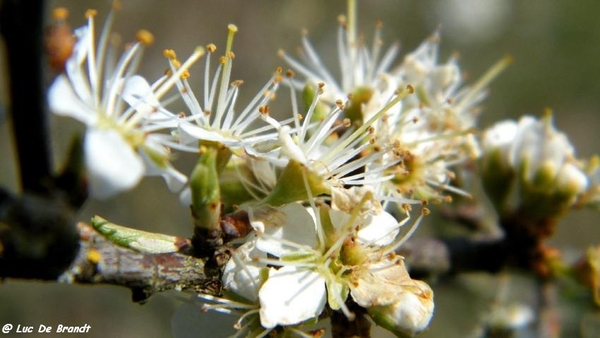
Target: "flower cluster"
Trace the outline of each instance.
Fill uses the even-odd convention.
[[[582,162],[575,157],[575,149],[565,134],[555,129],[549,112],[541,120],[530,116],[522,116],[519,121],[508,120],[499,122],[484,132],[482,142],[483,154],[481,158],[483,183],[489,195],[502,217],[510,217],[517,214],[522,218],[534,220],[542,218],[551,218],[564,214],[590,187],[590,180]]]
[[[200,295],[206,302],[205,309],[242,313],[237,325],[239,336],[263,336],[271,332],[301,332],[306,324],[313,324],[335,312],[353,321],[356,309],[396,335],[412,335],[425,329],[434,313],[433,291],[426,283],[410,278],[402,257],[395,253],[414,231],[428,210],[427,204],[451,200],[451,194],[469,195],[454,183],[454,169],[484,154],[482,162],[499,181],[518,176],[522,203],[541,194],[563,197],[569,207],[588,186],[588,179],[573,158],[573,150],[566,138],[552,127],[549,117],[539,121],[529,117],[499,124],[484,134],[482,147],[474,133],[480,103],[485,96],[485,87],[511,60],[503,59],[472,86],[464,86],[456,56],[441,64],[438,60],[439,32],[434,34],[396,64],[398,46],[382,51],[381,24],[377,24],[372,49],[357,34],[356,3],[349,0],[348,16],[339,18],[338,48],[341,78],[333,78],[304,33],[299,59],[280,51],[281,57],[292,69],[284,73],[279,67],[256,95],[239,110],[237,100],[243,81],[230,79],[235,58],[233,42],[237,27],[229,24],[226,48],[215,64],[216,46],[199,47],[183,62],[172,49],[164,51],[169,67],[165,75],[151,84],[135,72],[143,49],[153,38],[143,30],[118,59],[110,31],[112,12],[95,45],[95,12],[89,12],[87,25],[75,31],[77,41],[64,73],[55,80],[49,92],[50,108],[57,114],[73,117],[86,124],[85,157],[91,195],[102,199],[134,187],[144,175],[162,175],[184,203],[191,206],[195,226],[193,243],[199,256],[212,260],[211,251],[226,245],[232,257],[221,265],[223,297]],[[222,233],[225,212],[247,215],[248,233],[237,236]],[[198,163],[188,177],[176,170],[171,162],[171,150],[197,154]],[[278,120],[269,104],[287,86],[292,115]],[[190,83],[191,67],[204,57],[203,87],[196,91]],[[494,195],[503,206],[517,200],[503,190]],[[185,103],[185,112],[175,112],[168,106],[177,100]],[[490,188],[511,188],[502,184]]]

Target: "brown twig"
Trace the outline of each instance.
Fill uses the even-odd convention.
[[[219,276],[206,275],[204,271],[204,261],[183,252],[153,254],[145,253],[119,246],[109,241],[90,226],[84,223],[79,223],[77,228],[80,235],[80,250],[72,265],[60,276],[59,281],[70,283],[99,284],[109,284],[127,287],[132,290],[134,302],[142,302],[149,298],[152,294],[168,290],[192,290],[215,295],[220,291]]]

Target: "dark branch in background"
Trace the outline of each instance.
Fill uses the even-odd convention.
[[[47,124],[44,72],[43,44],[44,0],[5,0],[0,3],[0,28],[6,44],[9,69],[11,114],[16,147],[19,163],[21,184],[24,191],[43,193],[47,192],[46,182],[51,176],[51,157]]]

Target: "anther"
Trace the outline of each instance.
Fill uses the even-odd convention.
[[[163,56],[164,56],[169,59],[173,60],[176,59],[176,54],[174,50],[170,49],[165,49],[163,52]]]
[[[215,45],[211,43],[206,46],[206,49],[211,53],[215,52],[217,49],[216,45]]]
[[[97,10],[93,9],[89,9],[85,12],[84,16],[86,19],[95,18],[97,15]]]
[[[152,33],[147,30],[139,30],[136,34],[136,40],[145,46],[149,46],[154,43],[154,37]]]
[[[64,7],[58,7],[52,11],[52,18],[55,20],[65,20],[67,19],[69,15],[69,10]]]

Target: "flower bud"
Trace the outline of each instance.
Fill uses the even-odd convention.
[[[428,325],[433,315],[434,308],[433,297],[433,292],[425,282],[415,281],[420,286],[412,291],[412,288],[398,294],[397,301],[389,305],[381,306],[372,306],[367,309],[368,313],[375,322],[377,324],[393,332],[401,337],[406,336],[412,336],[424,330]]]
[[[511,121],[502,121],[483,133],[483,155],[480,162],[482,170],[483,183],[487,193],[501,215],[510,216],[519,210],[523,211],[533,220],[561,215],[576,201],[577,197],[587,189],[588,179],[574,156],[574,148],[565,134],[555,129],[552,123],[551,115],[547,114],[541,120],[526,115],[517,122]]]

